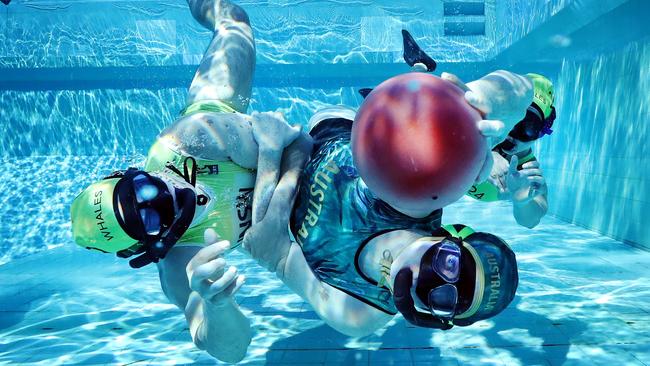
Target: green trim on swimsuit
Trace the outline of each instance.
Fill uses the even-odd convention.
[[[194,114],[199,113],[236,113],[237,111],[225,102],[220,100],[200,100],[191,104],[186,107],[180,112],[180,116],[183,117]]]

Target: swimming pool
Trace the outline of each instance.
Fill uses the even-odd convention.
[[[250,312],[256,334],[246,362],[268,364],[522,364],[607,363],[650,364],[650,317],[648,275],[650,236],[648,185],[648,131],[650,71],[650,28],[639,18],[650,11],[645,1],[499,1],[295,1],[280,0],[264,2],[238,1],[249,12],[257,40],[258,63],[251,110],[280,110],[294,123],[306,123],[313,111],[330,104],[360,105],[359,87],[372,87],[386,78],[407,70],[401,63],[400,29],[407,28],[439,63],[438,71],[451,71],[468,81],[497,68],[548,73],[556,84],[558,115],[556,133],[535,147],[549,184],[549,213],[533,231],[515,225],[508,204],[484,204],[463,200],[446,210],[445,223],[462,222],[505,238],[519,255],[521,283],[515,303],[499,317],[465,329],[442,332],[414,328],[400,319],[376,335],[361,340],[342,336],[325,326],[303,301],[241,255],[231,259],[250,279],[239,295],[241,306]],[[120,260],[76,249],[70,236],[69,203],[84,186],[116,169],[143,164],[146,151],[156,134],[171,122],[183,106],[187,86],[210,36],[192,20],[184,2],[15,0],[0,9],[0,121],[3,173],[0,218],[0,364],[144,364],[210,362],[210,356],[193,348],[183,317],[161,293],[154,270],[132,271]]]

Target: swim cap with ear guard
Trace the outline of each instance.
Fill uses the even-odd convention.
[[[114,207],[115,203],[114,198],[115,188],[121,177],[108,178],[92,184],[76,197],[71,206],[71,213],[73,238],[76,243],[84,248],[97,250],[109,253],[115,253],[128,248],[138,243],[136,239],[129,236],[119,223],[115,214]]]
[[[463,246],[466,251],[474,259],[475,269],[475,275],[474,296],[471,304],[467,310],[456,315],[453,321],[454,325],[466,326],[478,321],[495,316],[508,306],[514,297],[518,286],[518,269],[515,254],[507,244],[497,236],[487,233],[477,232],[469,235],[463,241]]]
[[[542,119],[546,119],[550,117],[552,110],[551,108],[554,104],[554,90],[552,82],[547,78],[538,74],[530,73],[525,75],[533,82],[534,92],[533,102],[542,110],[543,114]]]

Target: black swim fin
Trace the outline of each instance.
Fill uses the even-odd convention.
[[[425,65],[428,72],[433,72],[436,68],[437,65],[435,61],[423,51],[421,49],[417,44],[411,35],[408,31],[403,29],[402,31],[403,41],[403,55],[404,59],[409,66],[413,66],[417,63],[421,63]]]
[[[370,92],[372,92],[373,89],[371,88],[363,88],[358,90],[359,94],[365,99]]]
[[[7,5],[9,4],[11,0],[0,0],[0,1],[6,5]]]

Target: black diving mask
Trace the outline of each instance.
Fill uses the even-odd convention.
[[[552,128],[556,115],[555,108],[551,105],[551,112],[548,118],[544,118],[542,110],[533,102],[528,108],[525,116],[523,120],[516,124],[514,128],[509,132],[509,136],[517,140],[524,142],[528,142],[536,140],[546,135],[550,135],[553,131]]]
[[[453,241],[445,238],[443,241],[434,245],[425,252],[421,259],[418,278],[415,292],[421,302],[427,305],[432,315],[437,318],[448,321],[452,319],[455,315],[458,302],[458,290],[456,284],[460,278],[461,250],[458,244]]]
[[[127,234],[139,242],[130,248],[121,251],[116,254],[124,258],[137,254],[142,254],[129,262],[132,268],[139,268],[150,263],[156,263],[162,259],[187,230],[193,219],[197,202],[207,197],[201,196],[199,200],[193,189],[170,187],[161,179],[136,168],[131,168],[122,173],[123,177],[115,187],[114,204],[115,215]],[[194,187],[196,178],[196,166],[195,162],[189,175],[186,160],[184,165],[185,175],[172,166],[167,166],[182,177]]]

